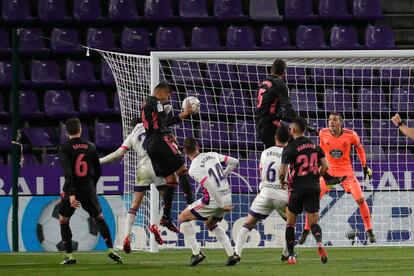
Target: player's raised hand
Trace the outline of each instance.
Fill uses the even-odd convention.
[[[401,121],[401,118],[399,114],[395,114],[392,118],[391,120],[396,127],[398,126]]]
[[[184,119],[190,116],[193,112],[192,106],[191,104],[187,104],[183,112],[180,113],[181,120],[182,119]]]
[[[367,166],[363,167],[364,180],[368,180],[366,179],[371,180],[372,178],[372,170],[366,165]]]
[[[71,207],[75,208],[75,209],[80,207],[80,202],[75,199],[77,198],[73,195],[71,196],[70,197],[70,201]]]

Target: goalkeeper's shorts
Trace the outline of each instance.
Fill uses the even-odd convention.
[[[352,175],[348,175],[346,179],[340,184],[346,192],[351,194],[355,200],[360,200],[358,199],[364,198],[364,195],[359,182],[353,173]],[[330,190],[326,185],[325,181],[322,176],[320,179],[321,192],[321,196],[326,193]]]

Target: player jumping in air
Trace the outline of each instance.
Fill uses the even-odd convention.
[[[146,191],[150,189],[150,184],[154,183],[159,192],[163,190],[165,186],[165,181],[163,177],[156,176],[150,160],[142,146],[145,136],[145,131],[140,118],[132,119],[132,125],[135,126],[131,133],[127,137],[121,146],[115,152],[111,153],[104,157],[99,159],[100,163],[104,164],[112,162],[121,158],[132,148],[137,154],[137,161],[136,182],[134,188],[134,198],[132,202],[126,218],[123,248],[124,252],[129,253],[131,252],[130,239],[131,230],[135,220],[136,214],[141,204]],[[156,225],[151,225],[150,230],[154,235],[154,237],[158,244],[162,244],[163,242],[161,235]]]
[[[196,201],[185,209],[179,216],[180,229],[184,236],[185,245],[192,249],[192,256],[190,262],[190,266],[195,266],[206,258],[201,251],[196,239],[195,231],[190,221],[197,220],[203,220],[205,225],[223,246],[228,257],[227,265],[234,265],[240,261],[240,257],[234,252],[229,239],[224,230],[217,223],[223,219],[224,215],[232,210],[232,196],[230,187],[226,177],[228,176],[238,163],[237,159],[212,152],[200,153],[197,143],[194,138],[186,138],[184,142],[184,151],[192,162],[189,171],[191,177],[199,183],[203,189],[203,198]],[[226,170],[222,169],[221,162],[227,163]]]
[[[290,138],[289,130],[286,126],[282,125],[276,130],[275,141],[276,146],[271,147],[262,152],[260,160],[260,177],[261,181],[259,186],[260,192],[256,197],[252,204],[247,218],[237,237],[235,251],[240,257],[247,238],[248,234],[256,225],[259,220],[265,219],[275,210],[286,221],[286,208],[288,195],[284,183],[286,182],[281,183],[277,174],[277,172],[281,163],[282,151],[287,144]],[[286,244],[281,257],[281,261],[287,261],[289,256]]]
[[[287,215],[287,219],[285,236],[289,254],[288,264],[296,264],[296,259],[294,255],[295,229],[297,215],[301,214],[304,208],[311,224],[312,233],[315,238],[317,243],[318,253],[321,259],[322,263],[326,263],[328,259],[327,254],[322,244],[322,230],[318,222],[318,217],[320,201],[319,197],[320,191],[319,176],[325,174],[329,167],[328,163],[321,148],[312,141],[303,135],[307,124],[305,119],[299,117],[292,120],[290,128],[293,139],[283,150],[282,155],[282,162],[278,171],[280,183],[284,182],[289,167],[289,172],[288,181],[289,189],[288,206],[286,210]]]
[[[108,257],[118,263],[123,263],[123,258],[118,255],[113,249],[113,244],[109,228],[103,216],[96,192],[96,185],[101,175],[101,169],[97,152],[95,147],[92,143],[85,141],[81,138],[82,129],[79,119],[75,118],[67,119],[65,124],[70,139],[59,148],[59,159],[63,169],[65,181],[63,189],[63,195],[59,209],[59,219],[63,244],[67,254],[64,259],[60,264],[64,265],[75,264],[76,260],[73,255],[72,250],[72,234],[69,223],[71,217],[77,208],[81,207],[87,211],[94,220],[108,248]]]
[[[163,193],[164,208],[163,209],[163,215],[160,221],[161,225],[166,227],[170,230],[179,233],[178,229],[171,220],[170,213],[175,191],[179,179],[180,186],[185,195],[187,204],[191,204],[193,201],[191,186],[189,179],[187,166],[185,166],[184,159],[178,148],[176,140],[171,131],[168,127],[183,120],[192,114],[192,110],[191,105],[187,105],[186,110],[175,116],[169,116],[164,108],[164,104],[168,101],[171,94],[171,89],[167,84],[161,83],[154,88],[153,95],[149,96],[143,104],[141,111],[141,117],[146,134],[146,136],[143,144],[151,161],[156,175],[164,177],[166,182],[166,186]]]
[[[327,158],[330,167],[328,173],[334,176],[346,175],[346,179],[341,184],[345,191],[352,195],[359,207],[364,224],[365,231],[367,232],[370,243],[374,243],[376,240],[372,227],[369,207],[365,200],[360,184],[355,176],[352,166],[350,155],[351,150],[353,145],[360,159],[363,169],[364,179],[372,179],[372,171],[367,165],[365,152],[363,147],[360,142],[360,138],[356,132],[342,127],[343,123],[341,115],[335,112],[331,112],[329,116],[328,128],[325,128],[320,131],[320,145]],[[310,231],[309,223],[307,221],[305,227],[298,242],[300,244],[304,243]],[[321,178],[321,188],[320,199],[330,190],[331,185],[326,185],[325,181]]]

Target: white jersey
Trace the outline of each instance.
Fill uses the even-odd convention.
[[[281,164],[281,160],[283,148],[281,147],[273,146],[263,151],[261,155],[260,161],[261,177],[261,181],[259,186],[260,194],[264,197],[275,199],[279,198],[278,194],[278,190],[281,189],[281,184],[279,180],[278,173],[279,168]]]
[[[143,147],[143,143],[145,138],[145,131],[144,127],[142,123],[138,123],[124,141],[121,147],[122,148],[124,148],[128,150],[132,148],[137,154],[138,156],[138,163],[146,157],[147,157],[147,154]]]
[[[189,169],[190,176],[200,184],[203,189],[203,197],[202,202],[207,205],[213,205],[220,207],[231,204],[231,190],[223,169],[220,163],[222,162],[227,163],[228,156],[226,156],[213,152],[208,152],[206,153],[201,153],[194,158]]]

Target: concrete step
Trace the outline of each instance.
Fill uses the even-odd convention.
[[[400,28],[403,29],[414,28],[414,13],[410,14],[386,14],[385,23],[387,23],[391,28],[396,29]]]
[[[381,6],[384,14],[393,13],[414,13],[414,1],[412,0],[397,0],[399,1],[393,0],[381,0]]]
[[[412,29],[393,29],[395,41],[397,45],[401,46],[410,45],[414,45],[414,30]]]

